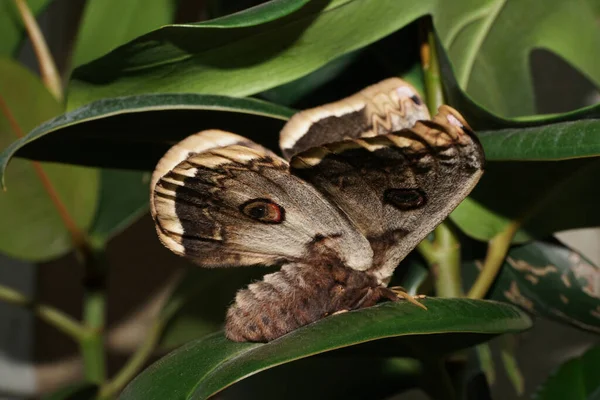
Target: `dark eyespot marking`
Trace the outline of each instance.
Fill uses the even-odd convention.
[[[417,104],[415,105],[419,106],[423,103],[422,102],[418,95],[414,95],[409,98],[414,102],[412,103]]]
[[[384,200],[385,202],[394,206],[400,210],[405,211],[417,209],[423,207],[427,201],[425,193],[421,189],[415,188],[408,189],[404,188],[394,188],[388,189],[384,192]]]
[[[246,202],[240,206],[240,211],[247,216],[260,222],[274,224],[279,224],[285,220],[285,212],[284,208],[268,199],[254,199]]]

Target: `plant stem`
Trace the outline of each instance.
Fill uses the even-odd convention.
[[[461,273],[460,243],[446,223],[443,223],[435,229],[436,253],[437,262],[434,266],[434,283],[437,296],[442,297],[463,297]]]
[[[435,240],[433,244],[424,240],[417,248],[434,269],[434,283],[437,297],[462,297],[462,292],[460,270],[460,243],[447,225],[443,223],[434,230]],[[427,105],[431,114],[436,113],[439,106],[443,104],[443,93],[436,50],[436,44],[430,20],[423,20],[421,34],[421,58],[423,71]]]
[[[100,392],[99,399],[104,400],[109,399],[116,395],[126,386],[129,381],[133,379],[144,366],[153,352],[161,337],[163,331],[169,318],[158,317],[144,341],[118,373],[114,377],[114,378],[101,387]]]
[[[499,233],[490,240],[488,244],[488,250],[481,270],[475,282],[469,291],[467,297],[474,299],[479,299],[484,298],[495,279],[503,263],[514,236],[522,224],[518,219],[510,223]]]
[[[13,0],[18,10],[28,34],[38,61],[41,78],[47,88],[58,101],[63,101],[62,83],[61,79],[52,56],[49,50],[46,42],[37,22],[25,0]]]
[[[431,22],[430,20],[423,20],[421,27],[421,60],[424,77],[425,91],[429,111],[433,116],[437,111],[439,106],[443,104],[443,92],[436,49],[435,37],[433,33]]]
[[[104,243],[92,243],[78,252],[79,259],[84,268],[84,289],[83,320],[90,330],[90,334],[80,342],[80,346],[84,363],[84,374],[87,381],[97,384],[105,383],[106,377],[104,335],[106,308],[106,286],[108,267],[105,251]]]
[[[38,317],[70,337],[79,342],[83,340],[88,334],[87,328],[73,318],[61,311],[49,305],[37,303],[27,297],[18,291],[0,284],[0,300],[10,304],[14,304],[28,308]]]

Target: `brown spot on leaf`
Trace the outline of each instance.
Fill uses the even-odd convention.
[[[567,274],[567,272],[566,272],[561,275],[561,279],[564,284],[567,288],[571,288],[572,286],[571,282]]]
[[[534,312],[534,305],[533,301],[523,295],[520,291],[518,284],[514,281],[512,281],[509,290],[504,291],[504,295],[508,300],[517,305],[522,307],[530,312]]]
[[[563,294],[560,294],[559,296],[561,301],[565,304],[568,304],[569,303],[569,299]]]
[[[600,268],[596,267],[579,256],[577,263],[571,267],[571,269],[576,278],[582,285],[582,291],[592,298],[600,299]]]
[[[535,276],[542,277],[547,275],[551,273],[558,273],[558,268],[552,265],[548,265],[543,267],[538,267],[534,266],[523,260],[517,260],[507,256],[507,262],[515,269],[521,272],[525,272]]]

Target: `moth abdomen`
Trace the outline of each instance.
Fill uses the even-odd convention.
[[[235,341],[250,341],[263,342],[273,340],[302,326],[312,323],[336,312],[374,305],[382,297],[380,288],[375,279],[367,273],[350,269],[340,264],[325,263],[318,266],[302,264],[290,264],[283,266],[281,271],[265,276],[262,281],[250,284],[248,288],[238,291],[235,302],[228,310],[225,330],[228,338]]]

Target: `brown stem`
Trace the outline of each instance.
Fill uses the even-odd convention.
[[[39,162],[32,161],[33,168],[41,183],[55,207],[60,217],[71,236],[74,246],[79,249],[85,247],[86,239],[85,235],[77,226],[50,180],[46,173],[43,169]],[[23,131],[16,120],[4,98],[0,94],[0,111],[5,115],[13,131],[18,138],[22,138],[24,135]]]
[[[62,83],[54,61],[46,42],[37,22],[25,0],[14,0],[16,6],[20,14],[30,39],[39,64],[40,72],[42,80],[47,88],[57,100],[62,101],[63,97],[62,87]]]

